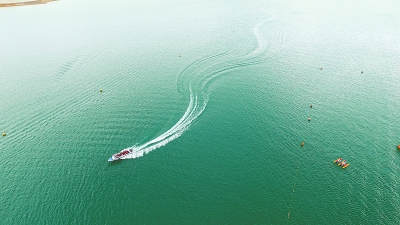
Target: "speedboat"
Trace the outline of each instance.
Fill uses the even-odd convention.
[[[333,161],[333,163],[340,163],[342,161],[342,157],[339,158]]]
[[[110,162],[114,161],[119,160],[125,156],[131,153],[132,151],[132,149],[126,149],[122,150],[122,151],[111,156],[108,160]]]

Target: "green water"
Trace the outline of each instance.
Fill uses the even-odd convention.
[[[400,200],[399,178],[400,152],[395,149],[400,142],[400,56],[400,10],[397,1],[344,2],[314,1],[188,1],[106,2],[55,1],[44,5],[0,9],[0,132],[7,132],[6,136],[0,138],[2,161],[0,165],[0,224],[335,224],[399,224]],[[131,146],[136,150],[129,158],[112,163],[106,161],[111,155]],[[331,163],[341,155],[351,164],[346,170]]]

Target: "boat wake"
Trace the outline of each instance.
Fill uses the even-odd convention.
[[[254,26],[252,31],[257,41],[257,47],[248,53],[243,53],[240,55],[235,54],[235,48],[228,52],[209,56],[196,61],[185,68],[180,74],[177,79],[178,91],[186,96],[189,95],[189,103],[185,112],[178,122],[169,129],[157,137],[143,144],[131,147],[123,150],[129,150],[130,154],[124,155],[118,159],[131,159],[141,157],[145,154],[163,146],[182,135],[204,111],[207,105],[209,97],[209,90],[213,80],[230,71],[244,67],[261,63],[267,61],[271,56],[267,57],[268,44],[266,38],[262,36],[262,30],[268,22],[273,21],[275,18],[272,16]],[[264,12],[264,7],[260,10]]]

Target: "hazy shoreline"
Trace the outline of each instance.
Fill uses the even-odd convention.
[[[55,0],[36,0],[32,1],[18,2],[1,3],[0,2],[0,7],[7,7],[22,6],[29,5],[46,4],[48,2],[57,1]]]

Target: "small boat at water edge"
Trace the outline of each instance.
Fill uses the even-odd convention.
[[[111,156],[108,160],[110,162],[114,161],[119,160],[125,156],[131,153],[132,151],[131,147],[130,149],[125,149],[120,152],[115,154]]]

